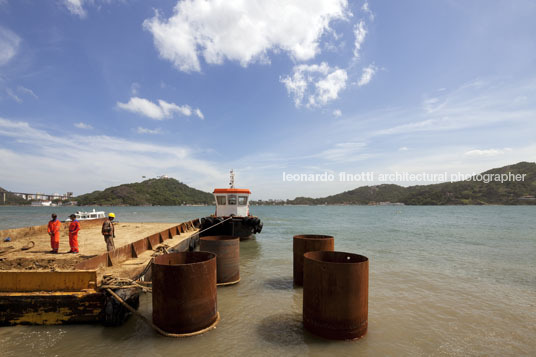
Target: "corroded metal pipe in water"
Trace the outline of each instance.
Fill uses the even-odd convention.
[[[156,256],[152,265],[152,285],[153,323],[167,333],[192,335],[196,332],[203,332],[215,326],[219,319],[217,308],[216,265],[216,255],[209,252],[181,252]]]
[[[200,251],[206,251],[216,254],[217,274],[217,285],[228,285],[238,283],[240,280],[239,268],[240,262],[240,241],[239,237],[225,236],[208,236],[200,238]]]
[[[369,261],[367,257],[356,254],[332,251],[317,251],[304,254],[303,307],[303,324],[308,331],[325,338],[342,340],[359,338],[366,334],[368,325],[368,293]]]
[[[303,263],[304,261],[303,254],[312,251],[334,251],[334,237],[327,235],[314,235],[310,234],[308,235],[295,235],[293,238],[293,275],[294,285],[299,286],[303,285]]]

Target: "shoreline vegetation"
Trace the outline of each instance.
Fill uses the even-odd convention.
[[[261,200],[251,201],[251,205],[379,205],[383,206],[398,205],[536,205],[536,164],[528,161],[489,170],[479,175],[499,175],[503,174],[524,175],[524,181],[487,182],[471,180],[405,187],[394,184],[384,184],[360,187],[334,195],[321,198],[300,197],[284,200]],[[136,183],[125,184],[108,188],[102,191],[96,191],[78,196],[62,203],[63,205],[92,206],[205,206],[214,204],[213,194],[192,188],[173,178],[158,178]],[[6,192],[6,205],[14,206],[29,205],[31,202],[12,194],[0,187],[0,194]],[[0,206],[5,204],[0,200]]]
[[[523,181],[508,181],[502,182],[494,181],[486,182],[474,180],[470,180],[404,187],[394,184],[385,184],[369,186],[364,186],[337,194],[321,198],[297,197],[292,200],[251,201],[252,204],[263,205],[387,205],[412,205],[416,206],[427,205],[536,205],[536,163],[526,162],[521,162],[516,164],[493,169],[484,172],[478,175],[525,175]]]

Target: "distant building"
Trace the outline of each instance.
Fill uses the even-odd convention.
[[[62,200],[66,200],[71,198],[74,197],[73,192],[68,192],[64,194],[55,193],[53,194],[35,193],[30,193],[10,192],[14,195],[23,199],[31,201],[41,201]]]

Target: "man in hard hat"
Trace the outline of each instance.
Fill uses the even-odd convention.
[[[49,221],[47,230],[49,235],[50,235],[51,241],[51,249],[52,247],[51,253],[56,254],[58,253],[59,246],[60,234],[61,223],[57,218],[57,216],[54,212],[51,216],[52,219]]]
[[[113,221],[115,217],[115,213],[109,213],[108,218],[103,222],[102,229],[102,233],[104,237],[104,239],[107,245],[107,251],[111,251],[115,249],[114,241],[115,235]]]
[[[76,218],[75,214],[70,214],[71,222],[69,226],[69,241],[70,249],[69,253],[79,253],[78,238],[78,234],[81,228],[79,222]]]

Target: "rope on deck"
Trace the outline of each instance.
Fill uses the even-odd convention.
[[[0,255],[3,255],[9,253],[13,253],[19,251],[23,251],[28,250],[34,247],[35,246],[35,242],[30,240],[30,241],[23,246],[19,248],[15,249],[14,247],[10,246],[0,251]]]
[[[142,285],[135,281],[127,278],[123,278],[117,277],[110,275],[105,275],[102,280],[102,285],[101,283],[100,289],[118,289],[133,288],[137,288],[146,293],[151,293],[152,291],[151,287],[146,286]]]
[[[146,293],[151,293],[152,291],[151,287],[143,285],[136,281],[128,278],[124,278],[111,275],[112,274],[104,275],[99,289],[109,289],[132,288],[137,288]],[[169,254],[168,246],[164,244],[161,244],[156,247],[152,257],[158,256],[160,255]],[[145,267],[141,274],[138,276],[144,276],[147,272],[151,266],[152,258]]]

